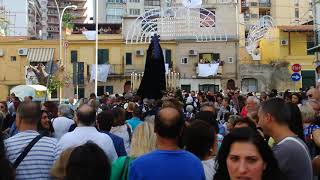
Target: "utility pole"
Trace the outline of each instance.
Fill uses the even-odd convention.
[[[313,6],[314,26],[315,44],[316,47],[319,46],[320,38],[320,5],[320,1],[318,0],[313,0]],[[315,75],[316,73],[316,85],[320,76],[320,71],[318,67],[320,66],[319,53],[319,48],[320,47],[316,48],[315,53],[316,58],[314,63],[316,68]]]

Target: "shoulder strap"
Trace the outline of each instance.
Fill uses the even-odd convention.
[[[127,129],[129,136],[129,142],[131,143],[132,136],[132,132],[130,127],[126,122]]]
[[[40,135],[36,136],[28,145],[18,157],[15,161],[13,165],[14,168],[16,169],[20,164],[29,152],[31,149],[43,136],[41,133]]]

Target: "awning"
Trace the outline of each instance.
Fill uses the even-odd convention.
[[[298,25],[294,26],[278,26],[278,28],[285,32],[309,32],[314,31],[314,26],[312,25]]]
[[[29,62],[49,62],[50,60],[54,60],[53,58],[54,52],[54,48],[29,48],[27,58]]]

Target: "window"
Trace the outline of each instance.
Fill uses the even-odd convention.
[[[144,3],[145,6],[160,6],[160,0],[145,0]]]
[[[83,85],[84,83],[84,62],[76,62],[78,63],[73,63],[73,84],[78,85]]]
[[[188,85],[182,84],[181,86],[181,90],[183,90],[187,92],[190,92],[191,90],[191,86],[189,83]]]
[[[111,3],[123,3],[123,0],[110,0],[106,1],[109,2],[106,4]]]
[[[162,50],[164,51],[164,59],[166,64],[169,64],[169,68],[172,68],[172,60],[171,53],[172,55],[171,50],[172,49],[166,49]]]
[[[134,3],[140,3],[140,0],[129,0],[129,2]]]
[[[76,50],[72,50],[71,53],[71,63],[73,63],[77,62],[77,51]]]
[[[234,61],[233,57],[228,57],[227,60],[228,63],[233,63]]]
[[[219,90],[219,85],[211,84],[204,84],[200,85],[199,83],[199,91],[204,91],[205,92],[209,91],[214,92],[218,92]]]
[[[124,14],[124,10],[120,8],[113,8],[111,9],[107,9],[107,10],[106,14],[109,15],[122,16]]]
[[[242,80],[241,85],[241,90],[244,92],[256,92],[258,89],[258,83],[257,79],[253,78],[246,78]]]
[[[251,18],[258,18],[260,16],[257,14],[251,14]]]
[[[299,8],[295,8],[295,18],[299,18]]]
[[[129,9],[129,14],[132,15],[140,15],[140,9]]]
[[[305,89],[312,87],[310,86],[315,86],[315,71],[301,71],[301,76],[303,77],[302,80],[302,88]]]
[[[104,94],[104,86],[98,86],[97,89],[97,96],[100,96]]]
[[[11,61],[16,61],[16,56],[11,56]]]
[[[109,93],[109,94],[113,94],[113,86],[106,86],[106,87],[105,91]]]
[[[57,89],[55,89],[50,92],[51,98],[58,98],[58,93]]]
[[[132,53],[126,53],[125,58],[126,64],[128,65],[132,65]]]
[[[203,63],[211,63],[216,61],[217,63],[220,59],[220,54],[218,53],[200,53],[199,56],[199,61]]]
[[[109,50],[107,49],[98,49],[98,64],[107,64],[109,61]]]
[[[181,60],[181,64],[188,64],[188,58],[186,57],[182,57]]]
[[[256,2],[252,2],[249,4],[253,7],[257,7],[258,5],[258,3]]]
[[[77,94],[78,95],[78,99],[86,97],[85,96],[85,88],[81,87],[78,88],[78,94],[77,92],[77,88],[74,88],[74,94]]]
[[[216,23],[215,15],[215,11],[211,11],[209,12],[206,10],[200,10],[200,27],[215,27],[215,21]]]
[[[307,49],[309,49],[315,46],[314,37],[312,35],[308,35],[307,38]],[[315,51],[307,51],[307,55],[314,55]]]

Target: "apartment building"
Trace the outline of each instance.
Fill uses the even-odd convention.
[[[2,14],[5,19],[6,27],[6,31],[5,35],[10,36],[24,36],[36,38],[41,38],[43,22],[42,21],[42,14],[40,2],[39,0],[2,0],[0,3],[2,11]]]
[[[61,13],[63,9],[67,6],[72,5],[76,5],[77,9],[76,10],[68,9],[66,10],[65,14],[68,13],[73,14],[71,15],[75,18],[72,23],[85,23],[88,19],[87,9],[88,10],[87,4],[87,0],[60,0],[58,3],[59,8],[60,12]],[[48,39],[58,39],[59,37],[59,16],[55,0],[48,0],[47,7],[47,20],[48,24],[47,31],[47,35]]]

